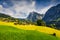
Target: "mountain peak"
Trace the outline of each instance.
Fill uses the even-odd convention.
[[[59,4],[55,7],[60,7],[60,4]]]
[[[60,22],[57,22],[60,21],[60,4],[57,5],[52,7],[45,13],[45,15],[43,19],[46,22],[47,25],[50,25],[51,24],[59,25],[57,27],[60,28]],[[59,20],[57,21],[57,20]]]
[[[32,13],[31,11],[27,18],[29,20],[33,22],[37,21],[38,19],[42,19],[43,15],[44,14],[40,14],[38,13],[33,11]]]
[[[56,18],[60,17],[60,4],[57,5],[52,7],[46,12],[46,13],[43,19],[44,20],[47,22],[53,20],[58,19]]]

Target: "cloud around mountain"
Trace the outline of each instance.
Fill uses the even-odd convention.
[[[33,1],[33,0],[30,0],[28,1],[28,0],[24,1],[24,0],[19,0],[17,1],[17,0],[6,0],[6,1],[3,0],[3,1],[2,0],[0,1],[0,11],[1,13],[4,13],[12,16],[17,18],[26,18],[29,15],[30,12],[34,11],[42,14],[42,13],[45,14],[45,13],[49,8],[53,6],[52,4],[47,5],[48,2],[46,1],[46,3],[43,3],[45,1],[43,0],[43,2],[40,0],[39,2],[35,0]],[[43,6],[43,5],[47,5],[47,6]],[[38,8],[36,9],[36,8]],[[41,2],[40,1],[41,1]],[[40,5],[41,4],[41,5]],[[43,7],[42,6],[43,6]],[[40,7],[40,8],[39,8]]]

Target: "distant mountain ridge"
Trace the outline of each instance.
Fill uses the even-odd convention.
[[[44,21],[49,22],[47,21],[52,21],[57,19],[60,18],[60,4],[58,4],[58,5],[50,8],[46,13],[43,19]]]
[[[57,5],[52,7],[46,12],[46,13],[42,20],[43,20],[48,24],[56,24],[56,27],[60,28],[60,4]]]
[[[0,17],[5,17],[3,18],[11,17],[11,16],[1,13],[0,12]]]
[[[43,19],[41,18],[45,15],[41,14],[40,14],[36,12],[30,12],[30,13],[27,18],[29,20],[33,22],[35,22],[39,19]]]
[[[35,23],[38,19],[42,19],[43,15],[44,14],[40,14],[36,12],[30,12],[30,13],[26,19],[16,18],[15,18],[3,13],[0,13],[0,19],[1,21],[10,22],[17,22],[19,24],[34,24],[32,23],[36,24]]]

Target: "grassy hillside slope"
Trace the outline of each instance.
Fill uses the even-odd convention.
[[[14,23],[10,23],[2,22],[0,20],[0,25],[6,25],[15,27],[19,29],[28,30],[33,30],[45,33],[50,34],[56,33],[56,36],[59,37],[60,37],[60,30],[58,30],[51,28],[43,26],[39,26],[31,25],[14,25]]]
[[[60,40],[59,38],[49,35],[36,31],[30,30],[26,30],[18,29],[14,27],[10,26],[6,26],[0,25],[0,40]]]

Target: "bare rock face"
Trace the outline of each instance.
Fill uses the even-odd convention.
[[[51,7],[46,13],[42,20],[43,20],[47,23],[45,24],[56,24],[56,27],[60,28],[60,4],[58,4],[58,5]]]
[[[59,18],[60,18],[60,4],[58,4],[58,5],[50,8],[46,13],[43,19],[43,20],[47,22],[55,20]]]
[[[36,12],[30,12],[30,13],[27,18],[29,20],[33,22],[37,21],[39,19],[43,19],[41,18],[45,15],[41,14],[40,14]]]

